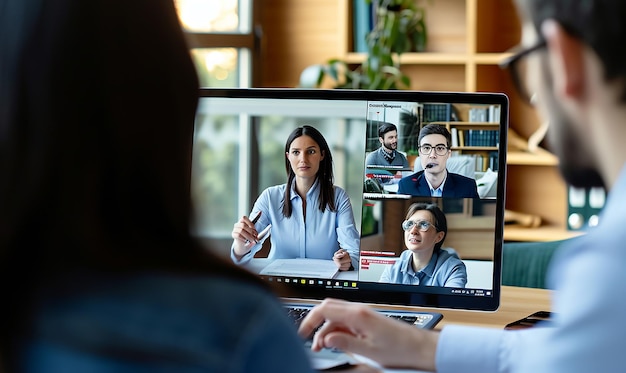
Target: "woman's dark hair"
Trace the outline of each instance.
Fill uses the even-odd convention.
[[[197,77],[173,3],[169,1],[136,0],[120,5],[104,0],[68,0],[48,1],[23,0],[4,2],[0,16],[0,172],[0,266],[3,299],[7,305],[0,316],[3,333],[0,339],[3,365],[13,356],[7,350],[11,340],[21,329],[26,317],[24,310],[34,292],[42,289],[52,279],[71,274],[96,272],[112,273],[146,271],[216,274],[261,282],[245,272],[211,254],[190,236],[191,202],[190,195],[191,149],[198,86]]]
[[[323,135],[315,128],[309,125],[305,125],[295,129],[289,136],[285,145],[285,154],[289,153],[291,143],[297,138],[305,135],[310,137],[317,143],[324,158],[321,160],[318,172],[316,176],[319,183],[320,193],[319,210],[323,211],[327,208],[331,211],[336,211],[334,188],[333,164],[331,151]],[[291,197],[291,186],[295,177],[295,173],[292,169],[288,158],[286,156],[285,163],[287,178],[287,185],[285,191],[285,198],[283,202],[283,215],[290,218],[292,214]]]
[[[451,134],[445,126],[433,123],[431,123],[424,126],[420,131],[418,137],[418,145],[421,145],[421,141],[425,136],[433,134],[438,134],[444,136],[446,139],[447,144],[446,145],[447,147],[451,146]],[[435,143],[430,145],[436,145]]]
[[[429,211],[432,215],[434,219],[434,225],[437,232],[444,232],[444,237],[439,242],[435,244],[434,251],[440,250],[444,242],[447,235],[447,230],[448,230],[446,217],[442,210],[435,204],[418,202],[410,205],[407,211],[405,219],[408,219],[414,214],[418,211],[424,210]]]
[[[552,0],[548,1],[542,0],[517,0],[516,2],[523,15],[533,23],[538,34],[541,35],[540,28],[543,22],[548,19],[554,19],[571,35],[581,40],[592,48],[602,62],[606,81],[622,78],[622,101],[626,101],[626,49],[622,47],[626,34],[626,2],[622,0]]]

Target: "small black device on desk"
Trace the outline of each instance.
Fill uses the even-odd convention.
[[[551,318],[552,313],[548,311],[538,311],[526,317],[508,324],[503,329],[511,330],[524,329],[532,327],[536,325],[541,322],[546,322]]]

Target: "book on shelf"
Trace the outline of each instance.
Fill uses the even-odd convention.
[[[459,137],[458,130],[456,127],[452,127],[450,131],[451,135],[451,145],[454,149],[455,148],[459,147]]]
[[[448,103],[428,103],[423,105],[423,109],[422,113],[423,119],[422,123],[427,124],[431,122],[446,122],[454,120],[456,116],[454,114],[452,105]]]
[[[497,158],[494,159],[494,156],[491,154],[479,153],[481,154],[474,154],[476,167],[476,171],[480,172],[484,172],[488,170],[496,171],[498,170],[497,163]]]
[[[365,0],[353,0],[353,6],[352,8],[353,12],[352,16],[353,28],[353,51],[359,53],[364,53],[368,52],[366,37],[371,30],[372,14],[371,4],[367,4]]]
[[[489,153],[489,169],[491,169],[493,171],[498,171],[499,167],[498,166],[499,162],[498,161],[498,153],[497,151],[493,151]]]
[[[482,105],[471,107],[468,111],[468,121],[471,122],[494,123],[499,123],[500,120],[501,110],[499,105]]]
[[[471,129],[462,130],[455,127],[453,127],[450,132],[451,134],[453,147],[459,146],[464,147],[497,147],[499,143],[499,130],[493,130]]]
[[[460,147],[465,147],[465,135],[464,131],[460,130],[458,130],[458,142]]]
[[[378,6],[378,0],[373,0],[369,2],[365,0],[353,0],[352,9],[352,23],[353,27],[352,31],[353,47],[353,51],[357,53],[368,53],[367,36],[375,27],[377,17],[376,10]]]

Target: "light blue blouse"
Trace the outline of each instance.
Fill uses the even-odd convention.
[[[261,217],[254,226],[260,232],[271,223],[271,248],[268,259],[300,258],[332,259],[333,254],[341,247],[349,252],[353,268],[358,269],[360,236],[356,228],[354,216],[349,196],[342,188],[335,186],[335,203],[338,211],[323,210],[319,211],[320,187],[317,180],[306,195],[306,223],[302,208],[302,200],[295,190],[294,182],[291,195],[292,216],[288,218],[284,217],[282,211],[282,205],[285,195],[286,184],[270,187],[263,191],[255,203],[250,217],[255,215],[257,211],[262,211]],[[231,246],[231,258],[237,264],[244,264],[250,261],[253,257],[262,247],[262,242],[260,242],[238,261]]]
[[[414,285],[451,287],[464,288],[467,282],[467,273],[465,264],[461,261],[457,255],[446,250],[442,249],[434,252],[428,265],[418,272],[415,272],[412,265],[412,252],[409,250],[405,250],[393,265],[386,267],[379,281],[380,282]]]

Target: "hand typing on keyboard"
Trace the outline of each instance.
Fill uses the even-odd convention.
[[[364,356],[377,362],[385,367],[404,368],[431,370],[435,369],[434,357],[439,333],[431,330],[416,328],[404,322],[400,322],[376,311],[365,305],[332,299],[327,299],[319,305],[310,310],[306,316],[300,321],[299,333],[304,339],[314,334],[311,349],[316,351],[326,348],[334,348]]]

